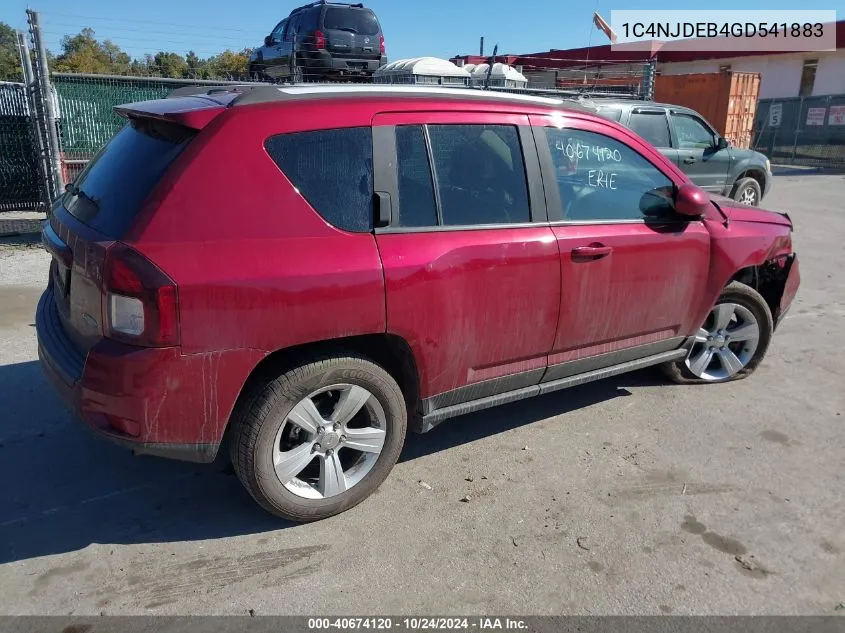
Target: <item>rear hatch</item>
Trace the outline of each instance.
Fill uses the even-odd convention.
[[[85,353],[106,334],[104,296],[106,263],[110,253],[126,249],[120,243],[145,205],[164,174],[197,134],[197,123],[210,121],[211,109],[222,111],[220,104],[200,103],[203,116],[192,118],[184,108],[186,101],[200,101],[200,99],[175,99],[135,104],[118,108],[118,112],[128,118],[128,122],[90,162],[79,176],[54,203],[50,220],[43,233],[44,244],[52,256],[48,286],[53,293],[54,305],[48,308],[56,312],[67,339],[79,352]]]
[[[326,39],[327,49],[334,55],[359,59],[377,59],[381,57],[383,44],[380,25],[375,15],[370,9],[366,8],[347,6],[327,6],[323,18],[323,29]]]

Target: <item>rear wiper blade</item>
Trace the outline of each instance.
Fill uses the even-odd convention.
[[[66,186],[66,191],[70,192],[73,195],[84,200],[93,206],[97,209],[99,209],[99,203],[93,198],[84,191],[77,185],[73,183],[71,183]]]
[[[358,32],[357,30],[351,27],[339,27],[335,30],[339,30],[357,34]]]

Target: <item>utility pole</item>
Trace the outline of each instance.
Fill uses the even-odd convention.
[[[62,174],[61,159],[54,94],[50,81],[46,49],[40,27],[38,12],[27,8],[27,15],[36,55],[36,70],[43,108],[46,120],[46,128],[47,145],[49,156],[48,164],[52,170],[51,187],[51,201],[62,193],[64,189]]]
[[[51,202],[50,187],[51,177],[48,165],[48,158],[45,148],[44,139],[38,125],[38,116],[39,109],[35,106],[36,90],[35,79],[27,36],[22,32],[16,31],[25,87],[25,94],[33,136],[37,145],[42,180],[41,193],[41,202],[48,210]]]

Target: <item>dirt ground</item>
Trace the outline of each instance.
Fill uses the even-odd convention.
[[[796,224],[795,240],[804,279],[796,304],[776,335],[767,360],[750,380],[715,387],[673,387],[654,371],[639,372],[456,419],[423,436],[410,436],[400,463],[378,493],[354,510],[314,525],[290,525],[264,514],[222,465],[201,466],[136,457],[88,434],[65,412],[38,369],[33,313],[47,274],[47,255],[33,244],[0,244],[0,552],[0,614],[346,614],[845,614],[845,279],[841,262],[845,241],[845,176],[808,173],[777,177],[767,206],[789,211]]]

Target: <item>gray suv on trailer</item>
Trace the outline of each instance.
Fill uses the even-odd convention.
[[[370,77],[380,67],[387,63],[384,37],[378,20],[373,11],[362,4],[343,4],[321,0],[295,9],[266,36],[262,47],[255,49],[250,57],[249,70],[252,78],[258,80],[269,79],[273,80],[288,79],[295,82],[338,76],[349,77]]]
[[[709,192],[730,197],[739,202],[756,206],[769,191],[773,182],[770,163],[766,156],[752,150],[734,147],[715,130],[699,113],[684,107],[660,103],[606,99],[595,99],[592,103],[600,115],[618,122],[636,132],[671,160],[692,179],[694,183]]]

